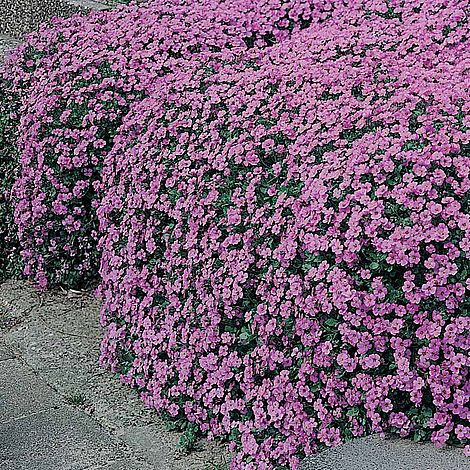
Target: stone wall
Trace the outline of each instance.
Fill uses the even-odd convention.
[[[69,16],[80,11],[84,12],[92,10],[109,8],[109,5],[91,0],[0,0],[0,36],[10,37],[19,39],[26,33],[37,29],[40,24],[55,16]]]

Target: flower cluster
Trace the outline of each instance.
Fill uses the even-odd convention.
[[[101,362],[120,373],[122,380],[138,388],[144,401],[173,420],[188,420],[207,436],[227,439],[234,454],[231,470],[298,468],[301,457],[364,434],[392,432],[441,445],[469,443],[470,255],[470,154],[468,8],[466,0],[378,0],[298,2],[238,2],[235,15],[232,2],[148,4],[141,9],[131,6],[85,20],[77,17],[31,38],[35,47],[23,46],[9,66],[22,61],[9,85],[20,98],[20,172],[13,199],[26,268],[43,285],[93,271],[100,262],[103,339]]]
[[[18,148],[20,173],[13,191],[16,227],[25,267],[24,273],[42,287],[55,284],[77,287],[96,279],[100,254],[96,251],[97,225],[95,209],[103,159],[110,149],[123,118],[133,103],[151,94],[152,90],[173,79],[179,70],[201,68],[208,70],[249,49],[254,58],[259,50],[288,36],[301,27],[321,19],[327,12],[304,0],[299,3],[299,12],[292,9],[294,3],[271,0],[224,2],[209,0],[195,3],[187,0],[176,0],[167,3],[151,2],[143,6],[122,6],[112,11],[95,13],[87,17],[78,15],[66,20],[58,20],[34,34],[10,56],[2,75],[2,88],[19,109],[16,125],[19,138],[11,147]],[[18,159],[10,151],[2,168]],[[11,223],[4,222],[3,227],[13,227]]]

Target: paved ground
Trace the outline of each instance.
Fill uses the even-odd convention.
[[[43,22],[54,16],[69,16],[84,9],[66,0],[0,0],[0,34],[20,39],[23,34],[37,29],[38,25]]]
[[[356,440],[335,449],[329,450],[305,460],[302,465],[300,470],[470,470],[470,459],[465,457],[462,450],[449,448],[438,450],[431,444],[417,444],[409,440],[394,438],[384,440],[374,436]]]
[[[110,372],[100,369],[98,361],[100,339],[99,304],[91,295],[60,292],[40,295],[26,282],[8,282],[0,285],[0,470],[83,470],[87,469],[132,470],[209,470],[230,458],[224,448],[202,439],[198,450],[188,455],[178,450],[180,434],[169,431],[155,413],[144,408],[135,391],[124,385]]]
[[[28,32],[36,30],[41,23],[46,22],[53,16],[67,17],[76,13],[85,13],[95,10],[109,9],[123,2],[123,0],[0,0],[0,62],[7,50],[11,48]]]
[[[78,410],[66,404],[60,396],[6,348],[0,345],[0,436],[0,466],[2,470],[93,469],[110,469],[148,470],[152,468],[148,463],[135,459],[121,442],[103,429],[97,422]]]

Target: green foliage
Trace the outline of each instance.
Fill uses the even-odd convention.
[[[211,463],[207,464],[204,470],[229,470],[229,463],[227,462],[223,462],[221,463]]]
[[[8,89],[11,83],[6,80],[0,80],[0,282],[8,278],[16,278],[20,276],[22,271],[22,265],[19,253],[19,246],[16,234],[16,228],[13,218],[13,211],[10,199],[11,189],[16,177],[17,169],[18,154],[16,146],[17,113],[19,106],[18,101],[8,93]]]
[[[86,397],[82,394],[78,392],[67,397],[67,401],[72,405],[78,407],[79,407],[83,406],[86,402]]]
[[[198,448],[198,443],[197,443],[199,432],[199,428],[196,424],[188,422],[184,431],[179,440],[178,448],[181,452],[188,453],[192,452]]]

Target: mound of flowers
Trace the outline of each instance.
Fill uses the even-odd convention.
[[[138,388],[145,403],[176,422],[189,422],[203,434],[227,440],[234,454],[231,470],[296,469],[303,456],[364,434],[392,432],[419,440],[432,440],[436,445],[469,443],[470,255],[470,172],[468,2],[360,0],[356,2],[256,3],[171,3],[151,2],[141,9],[131,6],[85,20],[77,16],[35,36],[8,62],[15,72],[6,87],[17,103],[6,130],[19,118],[19,162],[13,200],[26,272],[44,286],[49,282],[73,285],[93,276],[100,262],[103,339],[101,362],[120,374],[123,381]]]
[[[406,2],[404,7],[387,8],[385,3],[364,2],[334,11],[330,19],[272,47],[257,64],[241,60],[206,77],[182,70],[176,82],[137,104],[126,117],[103,169],[105,194],[101,204],[103,323],[107,328],[101,360],[122,373],[123,380],[141,389],[145,402],[177,419],[186,418],[211,436],[227,437],[236,453],[232,469],[297,468],[300,456],[369,432],[396,432],[419,440],[431,438],[437,445],[469,441],[469,272],[470,260],[468,85],[467,19],[463,3],[447,8],[426,2]]]
[[[77,15],[68,20],[56,20],[54,25],[29,36],[26,42],[11,55],[3,72],[1,87],[19,112],[10,117],[10,113],[4,112],[19,137],[18,141],[4,140],[9,155],[0,163],[2,173],[7,171],[19,153],[19,176],[13,192],[16,226],[10,222],[11,213],[8,209],[1,226],[13,228],[12,241],[18,237],[27,276],[33,278],[41,287],[58,284],[73,287],[80,287],[96,279],[100,254],[96,251],[97,225],[95,210],[103,158],[109,151],[122,120],[132,103],[145,97],[180,70],[216,66],[235,56],[249,51],[255,58],[256,52],[289,35],[294,31],[329,14],[321,8],[322,2],[282,2],[278,0],[223,2],[212,0],[199,1],[174,0],[169,2],[150,2],[145,5],[122,6],[112,11],[95,13],[87,17]],[[9,243],[4,250],[17,251],[18,244]],[[7,193],[11,187],[10,180],[6,179]]]

